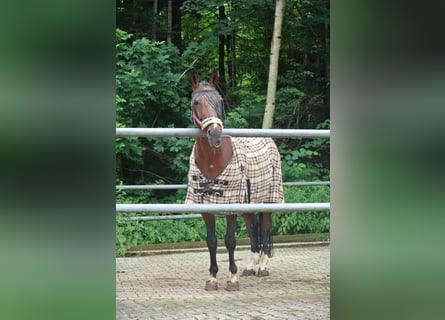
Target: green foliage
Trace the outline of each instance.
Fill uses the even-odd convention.
[[[128,127],[142,127],[171,124],[172,114],[178,116],[177,120],[186,120],[179,116],[184,114],[183,106],[185,101],[181,94],[185,90],[184,86],[178,85],[179,77],[181,71],[179,53],[176,47],[160,42],[154,42],[144,38],[137,39],[131,42],[131,35],[122,30],[116,29],[116,35],[117,39],[116,50],[116,91],[119,98],[116,117],[118,122]],[[168,113],[168,116],[160,117],[163,112]]]
[[[229,128],[249,128],[249,123],[247,119],[248,117],[248,112],[244,109],[240,107],[238,107],[233,110],[227,113],[227,118],[225,122],[225,126]]]
[[[319,154],[315,151],[307,150],[305,148],[301,148],[298,150],[291,150],[283,151],[284,156],[282,160],[282,173],[285,181],[305,181],[316,173],[312,170],[303,162],[302,163],[302,158],[311,158],[312,156],[316,156]]]
[[[221,5],[223,5],[223,2],[219,0],[185,0],[182,5],[181,8],[183,11],[188,12],[199,15],[200,16],[208,14],[208,13],[213,11]]]
[[[282,156],[282,169],[283,181],[320,181],[329,180],[329,170],[325,168],[318,162],[314,159],[319,157],[321,148],[314,147],[313,143],[306,143],[297,150],[281,149],[280,152]],[[315,144],[319,144],[318,140]]]
[[[147,140],[150,144],[150,152],[158,158],[162,159],[164,167],[176,175],[174,180],[185,183],[185,178],[188,171],[189,163],[189,157],[194,143],[194,139],[189,139],[181,137],[164,138],[162,139],[149,137]]]
[[[303,213],[289,213],[283,216],[275,215],[273,217],[273,233],[283,235],[289,235],[301,233],[320,233],[329,232],[330,228],[330,220],[329,213],[323,212],[305,212]]]
[[[229,109],[227,118],[227,126],[237,128],[261,128],[263,119],[264,109],[266,98],[266,94],[260,94],[250,90],[241,89],[232,91],[231,96],[232,101],[237,102],[237,106]],[[232,123],[232,118],[234,115],[236,120]]]
[[[143,223],[138,221],[133,221],[125,220],[121,218],[121,214],[118,213],[116,223],[116,256],[123,256],[128,248],[130,248],[141,243],[143,238],[143,234],[145,233],[145,229]]]
[[[189,104],[186,94],[188,86],[181,77],[181,62],[177,48],[163,42],[154,42],[145,38],[133,39],[132,35],[117,28],[116,36],[116,127],[183,127],[190,121],[187,115],[188,109],[183,107]],[[116,165],[118,178],[127,184],[150,183],[161,177],[166,181],[182,181],[183,174],[187,165],[186,155],[190,153],[192,143],[186,140],[176,139],[167,140],[134,138],[116,138]]]
[[[202,241],[205,237],[205,229],[204,222],[200,219],[166,220],[147,221],[137,220],[127,220],[123,219],[123,215],[119,214],[117,218],[116,229],[116,250],[118,256],[122,256],[128,248],[136,245],[145,244],[168,243],[172,243],[184,241]],[[127,214],[125,217],[136,216]]]
[[[283,181],[325,181],[330,179],[329,163],[330,155],[330,143],[329,139],[321,138],[316,139],[302,139],[291,141],[285,139],[279,146],[280,153],[282,156],[282,167]],[[316,126],[316,129],[329,129],[330,121],[327,120]]]
[[[136,165],[143,165],[143,160],[142,155],[145,149],[138,138],[134,137],[123,138],[117,137],[116,140],[115,149],[117,157],[117,167],[121,167],[122,159],[124,157],[132,162]],[[118,124],[117,127],[123,127],[123,124]]]
[[[209,40],[199,43],[195,41],[190,42],[187,47],[184,51],[182,55],[182,62],[185,68],[194,68],[198,67],[194,64],[199,60],[203,60],[205,64],[207,61],[207,57],[214,55],[215,48],[217,47],[217,42]]]
[[[277,214],[273,215],[273,230],[274,234],[284,235],[302,233],[315,233],[330,232],[330,217],[329,212],[293,212],[282,215]],[[288,187],[285,188],[285,196],[286,202],[292,203],[319,202],[329,202],[330,196],[330,190],[329,186],[322,185],[320,186]]]

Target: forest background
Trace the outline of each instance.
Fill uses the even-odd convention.
[[[261,128],[266,100],[270,47],[274,22],[275,1],[263,0],[222,1],[184,0],[159,1],[155,0],[117,0],[116,5],[116,127],[155,127],[176,128],[193,127],[190,117],[190,70],[195,68],[205,80],[212,70],[217,70],[220,78],[219,91],[224,98],[227,116],[226,126],[236,128]],[[273,127],[295,129],[330,129],[329,84],[329,0],[295,0],[287,1],[284,15]],[[116,185],[155,184],[186,184],[189,156],[194,142],[194,138],[116,138]],[[123,255],[129,247],[143,244],[184,241],[199,241],[205,239],[205,228],[201,219],[149,221],[129,221],[124,218],[138,214],[118,213],[116,223],[116,241],[117,255]],[[284,138],[275,140],[282,156],[283,181],[329,181],[330,174],[329,159],[329,139],[296,139]],[[273,232],[277,235],[330,232],[329,212],[308,212],[273,215]],[[116,203],[184,203],[185,190],[117,190]],[[285,187],[285,202],[329,202],[329,186]],[[244,224],[238,223],[237,237],[247,236]],[[218,237],[224,236],[225,228],[224,223],[218,223]]]

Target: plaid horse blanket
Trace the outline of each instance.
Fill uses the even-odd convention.
[[[233,152],[232,158],[223,171],[216,179],[212,180],[208,179],[201,171],[195,162],[193,149],[190,157],[187,192],[185,204],[191,204],[199,203],[208,204],[254,203],[282,203],[284,198],[282,184],[281,159],[278,150],[273,140],[268,137],[253,138],[231,137]]]

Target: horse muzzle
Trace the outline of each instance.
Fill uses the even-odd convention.
[[[211,148],[217,148],[221,147],[222,139],[222,128],[219,126],[215,124],[211,126],[210,126],[207,132],[208,141]]]
[[[222,142],[221,141],[223,125],[222,121],[218,118],[214,117],[210,117],[203,120],[201,126],[201,130],[204,130],[203,131],[207,129],[207,134],[209,145],[213,148],[218,148],[220,147]]]

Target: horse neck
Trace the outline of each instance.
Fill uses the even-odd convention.
[[[222,136],[222,144],[220,148],[211,148],[206,137],[197,137],[195,145],[194,154],[195,162],[199,169],[210,179],[214,179],[220,175],[227,165],[231,159],[233,153],[231,140],[229,136]]]

